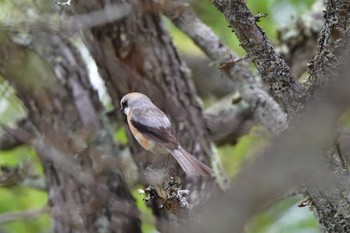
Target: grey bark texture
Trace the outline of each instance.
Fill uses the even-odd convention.
[[[280,132],[287,128],[287,117],[280,107],[270,95],[264,89],[259,79],[253,76],[248,66],[248,63],[244,61],[236,61],[238,58],[236,54],[230,50],[208,26],[198,19],[188,4],[184,1],[183,4],[178,6],[180,14],[176,11],[172,7],[165,5],[164,12],[173,22],[176,26],[190,37],[204,52],[207,56],[219,66],[221,70],[234,84],[236,90],[239,91],[243,101],[247,103],[256,119],[274,133]],[[171,1],[167,4],[170,5]],[[224,131],[225,127],[222,128]]]
[[[301,56],[309,57],[315,46],[305,55],[298,52],[284,56],[287,62],[278,54],[258,23],[259,17],[253,15],[243,0],[213,0],[212,2],[223,14],[261,76],[262,80],[252,74],[246,60],[237,57],[192,11],[187,1],[117,0],[87,0],[53,11],[62,23],[55,27],[40,21],[28,34],[28,39],[24,41],[16,31],[6,30],[0,36],[0,72],[16,90],[17,95],[27,109],[28,118],[18,123],[17,129],[5,127],[7,134],[0,139],[0,149],[7,150],[26,143],[35,148],[45,169],[46,187],[49,194],[49,207],[42,212],[51,212],[53,220],[53,232],[61,233],[70,232],[141,232],[140,214],[124,177],[131,164],[125,162],[121,146],[111,137],[115,126],[124,128],[128,138],[128,147],[138,170],[137,182],[147,187],[154,176],[162,177],[167,157],[148,153],[141,148],[129,132],[125,119],[119,112],[119,101],[126,93],[136,91],[146,94],[168,115],[182,146],[217,172],[215,177],[187,177],[172,158],[168,165],[181,178],[184,188],[190,191],[187,199],[193,211],[182,217],[174,215],[151,200],[150,205],[156,218],[156,227],[161,232],[229,232],[233,230],[241,233],[249,220],[291,189],[297,190],[309,199],[307,203],[314,212],[324,232],[350,232],[349,215],[349,196],[350,188],[348,167],[349,135],[346,130],[337,131],[337,120],[349,106],[349,47],[349,22],[350,2],[335,0],[326,1],[325,22],[319,38],[317,52],[308,67],[310,76],[305,84],[296,80],[305,69],[305,64],[291,71],[290,66]],[[232,81],[234,89],[216,104],[204,110],[201,105],[188,68],[179,55],[161,19],[161,12],[198,45],[209,58],[216,63],[218,69]],[[225,179],[213,145],[233,144],[258,122],[273,132],[271,146],[250,162],[235,176],[227,190],[222,190]],[[107,115],[90,81],[86,62],[79,49],[78,40],[87,47],[98,68],[112,102],[113,110]],[[48,17],[53,22],[58,19]],[[270,89],[263,88],[266,83]]]
[[[16,45],[9,35],[4,34],[1,39],[1,53],[4,57],[1,61],[1,72],[14,87],[19,97],[23,102],[28,112],[28,118],[34,127],[34,133],[30,139],[25,141],[36,149],[45,170],[46,184],[53,221],[53,232],[140,232],[140,225],[139,214],[132,197],[118,170],[117,163],[118,145],[113,141],[111,133],[104,120],[101,104],[87,77],[85,65],[74,44],[56,34],[43,33],[38,37],[33,38],[32,48]],[[121,212],[120,208],[124,208],[125,212]],[[59,56],[63,59],[55,59]],[[27,71],[22,69],[28,67]]]
[[[152,1],[136,1],[130,2],[135,12],[112,25],[105,25],[94,28],[88,38],[93,46],[99,44],[93,48],[93,54],[100,69],[105,71],[102,76],[106,84],[108,91],[112,97],[112,102],[118,115],[119,103],[122,96],[129,92],[137,91],[145,94],[151,98],[157,106],[165,112],[171,121],[181,145],[202,161],[208,164],[212,155],[211,146],[212,142],[206,129],[206,123],[201,106],[198,102],[196,92],[190,79],[188,69],[178,55],[164,26],[158,13],[146,9],[153,9]],[[218,187],[214,179],[204,177],[193,179],[185,176],[174,161],[170,159],[170,164],[175,166],[183,181],[186,189],[191,190],[188,198],[193,208],[208,200]],[[167,157],[147,153],[142,149],[129,132],[124,118],[119,118],[120,124],[124,126],[128,134],[130,148],[140,168],[141,179],[148,166],[162,168],[166,162]],[[165,231],[164,218],[168,218],[164,211],[160,212],[158,207],[154,207],[158,228]],[[78,9],[79,13],[86,13],[82,3]],[[106,7],[106,3],[101,3],[101,7]],[[112,3],[117,4],[122,2],[114,1]]]

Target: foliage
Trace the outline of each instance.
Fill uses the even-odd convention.
[[[23,187],[5,188],[0,186],[0,214],[13,211],[17,211],[35,208],[40,208],[46,206],[47,202],[47,193],[45,192]],[[1,124],[8,124],[13,123],[17,120],[25,116],[25,112],[19,100],[15,97],[15,93],[8,83],[0,79],[0,120]],[[43,176],[43,170],[34,150],[26,146],[22,146],[10,151],[0,151],[0,166],[14,167],[17,166],[25,161],[29,161],[34,167],[31,168],[37,173]],[[42,232],[49,229],[50,225],[49,216],[42,216],[36,219],[28,221],[20,221],[10,222],[1,226],[6,232],[31,233]],[[1,177],[4,174],[0,174]]]
[[[147,205],[147,204],[144,199],[145,196],[139,193],[138,189],[142,189],[142,187],[136,187],[132,190],[132,194],[136,201],[138,207],[141,213],[142,227],[142,231],[145,233],[149,233],[154,232],[156,231],[155,226],[155,219],[152,213],[152,211]]]
[[[313,215],[313,213],[306,208],[300,208],[296,206],[296,202],[300,201],[298,197],[293,197],[282,200],[278,202],[271,208],[265,212],[256,217],[251,223],[248,227],[248,232],[255,233],[297,233],[301,232],[314,233],[319,232],[317,222]]]
[[[46,206],[47,202],[47,193],[45,192],[23,187],[16,187],[12,188],[0,188],[0,214],[13,211],[17,211],[36,208],[41,208]],[[31,148],[25,147],[20,147],[8,152],[0,152],[0,165],[3,165],[12,167],[17,165],[25,160],[30,160],[34,165],[34,171],[42,175],[42,168],[38,159],[35,153]],[[31,219],[27,221],[16,221],[7,223],[0,227],[0,229],[4,228],[5,232],[28,233],[36,233],[43,232],[48,230],[50,226],[50,221],[48,216],[42,216],[35,219]]]

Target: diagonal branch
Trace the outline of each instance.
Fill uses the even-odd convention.
[[[234,0],[213,0],[212,2],[224,15],[230,26],[236,34],[242,46],[246,51],[248,55],[252,60],[262,77],[265,83],[269,84],[271,90],[274,97],[277,98],[282,105],[286,110],[288,114],[296,112],[299,108],[300,104],[295,99],[302,93],[303,89],[301,85],[292,76],[290,69],[286,63],[274,50],[272,45],[263,31],[257,24],[257,19],[247,7],[244,1]]]
[[[321,32],[321,35],[318,41],[319,46],[317,53],[310,63],[308,67],[311,77],[311,84],[309,88],[309,96],[322,94],[329,81],[333,81],[336,76],[337,70],[337,64],[343,59],[339,59],[339,56],[344,52],[338,48],[344,39],[346,33],[349,29],[350,23],[350,1],[332,0],[326,2],[325,24]]]
[[[190,5],[183,1],[177,1],[177,10],[173,10],[176,7],[174,2],[169,2],[162,8],[164,13],[171,19],[173,23],[196,43],[204,52],[208,57],[218,64],[222,64],[220,66],[221,71],[233,81],[244,101],[248,103],[250,110],[256,119],[264,125],[271,131],[276,133],[281,131],[287,127],[287,120],[286,115],[274,100],[264,89],[261,83],[250,71],[247,63],[244,61],[234,62],[238,59],[238,56],[226,46],[212,30],[200,20],[199,20],[191,9]],[[230,122],[229,121],[227,126],[229,127]]]
[[[328,162],[324,160],[325,149],[333,143],[335,134],[334,128],[339,118],[350,106],[350,93],[348,89],[350,82],[348,74],[349,57],[347,55],[345,68],[337,66],[343,72],[338,82],[333,82],[326,90],[326,95],[307,106],[296,127],[288,131],[274,142],[265,152],[243,168],[240,173],[236,175],[232,183],[232,188],[225,193],[212,200],[201,216],[202,221],[187,232],[229,232],[233,229],[237,232],[242,232],[246,223],[256,214],[264,209],[280,196],[286,193],[288,189],[297,187],[306,183],[313,187],[307,191],[313,194],[312,207],[317,210],[317,216],[325,232],[349,232],[350,226],[348,219],[349,214],[349,199],[348,195],[350,188],[349,173],[336,173],[330,170]],[[345,44],[343,48],[349,56],[349,50]],[[217,211],[220,211],[220,215],[216,215]]]
[[[13,221],[17,221],[21,220],[21,221],[25,220],[28,221],[41,216],[50,212],[50,208],[49,207],[45,207],[45,208],[34,209],[30,209],[22,211],[16,211],[5,213],[0,215],[0,224],[4,224]]]
[[[27,117],[16,122],[16,128],[10,128],[4,125],[0,125],[0,127],[4,129],[3,133],[0,137],[0,150],[7,151],[7,150],[11,150],[17,147],[25,144],[31,140],[33,133],[34,135],[34,130],[33,126]],[[17,137],[12,136],[17,134]]]

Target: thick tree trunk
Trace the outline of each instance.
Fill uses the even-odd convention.
[[[122,179],[117,166],[118,145],[114,143],[110,132],[103,115],[102,108],[96,93],[89,82],[86,67],[76,46],[64,38],[56,34],[43,33],[35,35],[32,45],[36,51],[14,44],[8,36],[2,36],[0,50],[3,58],[0,63],[2,74],[15,88],[19,97],[23,102],[28,111],[28,117],[35,127],[37,132],[32,142],[38,153],[44,167],[50,206],[52,207],[53,227],[53,232],[59,233],[74,232],[141,232],[139,214],[128,188]]]
[[[124,94],[134,91],[142,92],[150,97],[158,107],[167,114],[171,121],[181,145],[198,158],[208,164],[212,155],[211,145],[202,109],[197,100],[196,92],[189,78],[190,74],[186,66],[181,60],[171,41],[169,34],[165,29],[155,6],[148,0],[126,2],[132,5],[132,12],[124,19],[113,23],[100,26],[92,29],[92,34],[89,40],[93,55],[100,69],[104,71],[103,76],[117,114],[119,109],[119,101]],[[189,200],[191,206],[195,207],[209,198],[218,188],[213,178],[186,178],[181,170],[177,168],[177,174],[181,176],[185,184],[185,188],[190,190]],[[140,166],[142,175],[146,166],[164,168],[167,158],[156,158],[160,155],[147,154],[137,143],[130,134],[125,123],[125,119],[119,117],[128,133],[129,143],[133,155]],[[85,5],[98,4],[101,8],[108,7],[107,1],[90,1],[76,6],[79,13],[86,13]],[[164,212],[155,207],[154,212],[158,218],[158,223],[163,222],[162,218],[166,216]],[[111,4],[125,3],[125,1],[114,0]],[[170,164],[177,164],[172,160]],[[155,164],[157,159],[160,164]],[[160,229],[165,229],[158,224]]]

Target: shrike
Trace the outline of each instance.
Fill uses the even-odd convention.
[[[147,96],[140,93],[134,92],[128,94],[123,97],[120,104],[121,108],[120,110],[127,116],[127,121],[131,132],[140,145],[145,149],[157,155],[170,153],[177,161],[185,172],[189,175],[201,175],[206,176],[214,174],[211,169],[182,148],[174,134],[171,125],[171,123],[165,113],[155,106]]]

